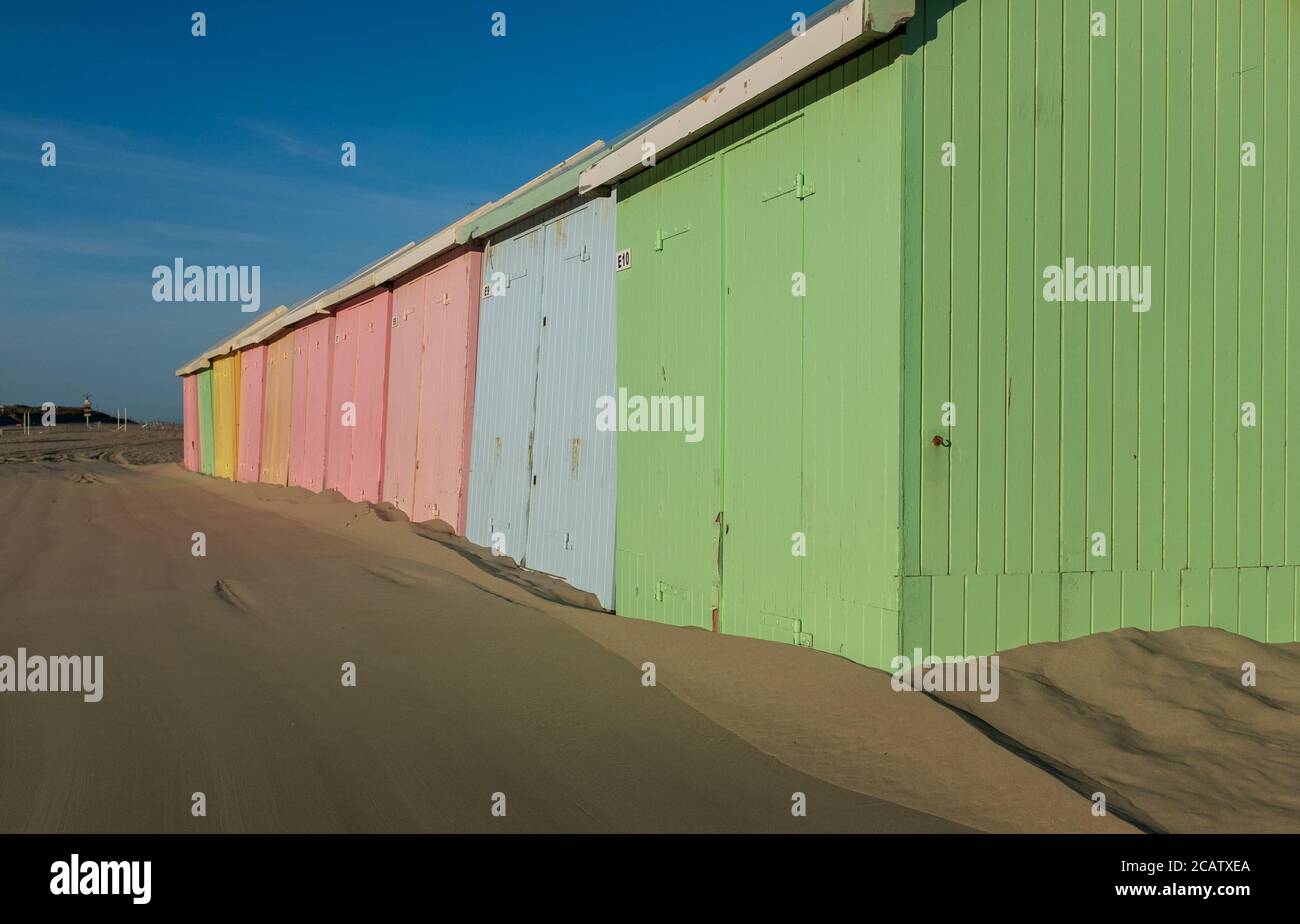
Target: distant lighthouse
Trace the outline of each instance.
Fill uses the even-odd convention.
[[[88,428],[92,412],[92,406],[91,393],[86,393],[83,402],[83,415],[86,427]]]

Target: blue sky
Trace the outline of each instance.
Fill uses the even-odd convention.
[[[793,11],[815,12],[822,0],[801,7],[796,0],[667,0],[615,4],[557,0],[437,0],[372,3],[208,0],[60,3],[8,4],[0,46],[0,403],[76,403],[89,390],[100,408],[126,407],[136,419],[180,419],[180,387],[173,370],[253,317],[232,304],[155,303],[151,269],[179,258],[194,265],[259,265],[264,309],[311,294],[408,241],[420,239],[483,203],[504,194],[598,138],[609,140],[705,84],[789,27]],[[342,142],[357,144],[357,167],[340,166]],[[207,15],[207,37],[191,36],[191,13]],[[57,144],[57,167],[41,167],[41,145]],[[492,13],[506,14],[506,37],[491,36]]]

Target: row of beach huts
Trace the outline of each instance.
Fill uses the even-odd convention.
[[[1294,66],[1300,11],[1285,0],[842,0],[805,19],[713,83],[610,144],[596,143],[514,191],[295,305],[274,309],[183,367],[186,467],[224,479],[290,485],[398,507],[414,521],[441,520],[475,543],[566,581],[619,614],[804,645],[884,668],[899,654],[971,655],[1122,627],[1215,626],[1271,642],[1296,640],[1300,498],[1300,337],[1286,334],[1299,295],[1291,230],[1300,191],[1287,166],[1300,151],[1300,67]],[[1074,268],[1128,282],[1133,291],[1098,295]]]

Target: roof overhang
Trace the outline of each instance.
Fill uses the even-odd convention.
[[[785,33],[705,89],[618,139],[611,148],[597,141],[500,199],[489,203],[418,243],[409,243],[338,284],[289,308],[280,306],[176,371],[179,376],[209,367],[212,358],[268,340],[282,330],[332,310],[358,296],[392,282],[430,260],[526,218],[567,197],[614,185],[646,167],[643,160],[645,145],[653,145],[656,158],[665,157],[707,133],[757,107],[836,62],[892,34],[915,15],[917,0],[840,0],[810,17],[802,34]]]
[[[234,337],[228,343],[226,352],[233,352],[258,343],[263,339],[263,332],[273,326],[288,314],[288,306],[281,305],[265,316],[259,324],[254,325]]]
[[[179,376],[194,373],[210,366],[211,360],[256,341],[257,336],[261,331],[270,326],[288,313],[288,306],[280,305],[251,322],[231,336],[226,338],[204,351],[191,362],[177,370],[175,374]]]
[[[421,241],[407,244],[339,284],[299,303],[278,322],[259,332],[258,341],[267,340],[281,330],[302,322],[316,315],[325,314],[358,296],[392,282],[404,275],[412,269],[462,245],[457,233],[458,224],[452,224]],[[460,221],[467,221],[496,204],[490,202]]]
[[[645,151],[653,151],[656,161],[766,102],[840,60],[892,34],[915,15],[916,0],[841,0],[809,18],[801,35],[787,32],[716,82],[664,113],[581,173],[579,193],[613,185],[646,168]]]
[[[240,337],[240,347],[267,340],[282,330],[331,311],[360,295],[393,282],[419,266],[517,220],[575,192],[581,168],[587,165],[606,148],[604,143],[598,140],[502,198],[486,204],[420,242],[409,243],[351,276],[343,282],[295,305],[275,323]]]
[[[484,238],[577,193],[581,172],[601,157],[608,149],[603,141],[597,140],[496,202],[486,210],[463,220],[457,226],[458,239],[461,243]]]
[[[430,239],[420,244],[410,242],[364,268],[337,285],[295,304],[278,322],[261,332],[261,340],[269,339],[283,329],[288,328],[317,314],[325,313],[333,307],[382,284],[387,274],[387,269],[404,256],[429,244]]]

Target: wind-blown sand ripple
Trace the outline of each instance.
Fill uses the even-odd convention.
[[[187,473],[177,465],[129,467],[82,461],[0,465],[0,587],[0,649],[105,656],[105,699],[89,705],[56,696],[6,696],[0,705],[0,830],[73,831],[1070,831],[1108,833],[1153,830],[1296,830],[1294,806],[1268,789],[1294,771],[1295,655],[1220,633],[1121,633],[1005,654],[1000,700],[987,706],[891,690],[888,674],[805,649],[630,620],[600,611],[589,597],[450,536],[441,524],[411,524],[394,512],[293,488],[235,484]],[[1260,663],[1261,684],[1249,695],[1232,688],[1232,665],[1245,651]],[[1087,795],[1094,784],[1106,790],[1113,812],[1096,818]],[[208,818],[189,816],[191,793],[208,795]],[[508,794],[508,817],[490,817],[493,792]],[[808,796],[807,818],[789,813],[794,792]],[[657,687],[641,686],[641,664],[656,664]],[[356,665],[357,687],[339,683],[344,661]],[[191,555],[194,532],[204,532],[207,556]],[[1212,796],[1231,780],[1233,796]]]

